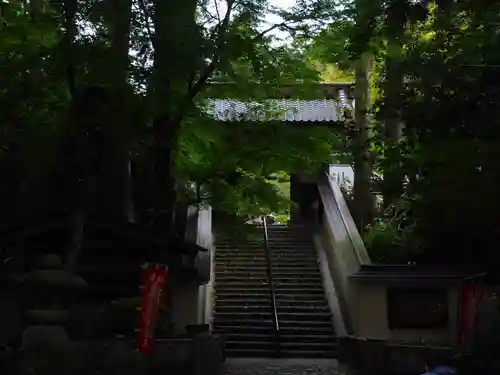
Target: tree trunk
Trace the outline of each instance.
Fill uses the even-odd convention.
[[[372,222],[374,210],[374,200],[371,191],[371,186],[372,166],[370,154],[370,143],[369,130],[371,106],[370,93],[370,76],[372,61],[372,54],[366,51],[355,64],[355,133],[353,137],[353,150],[354,162],[353,217],[360,231]]]
[[[174,210],[176,201],[176,184],[174,170],[174,157],[177,147],[182,115],[182,100],[186,99],[188,76],[194,72],[189,70],[193,61],[197,58],[194,53],[196,29],[196,0],[177,1],[173,0],[154,0],[154,17],[155,33],[153,41],[154,51],[154,57],[153,74],[151,82],[151,91],[155,113],[153,123],[154,148],[154,170],[156,193],[155,224],[171,235],[173,227]]]
[[[126,218],[128,222],[132,223],[136,222],[136,217],[134,197],[134,189],[132,169],[132,162],[128,156],[125,161],[126,164],[125,167],[126,174],[125,172],[124,191],[124,213]]]
[[[82,248],[86,212],[85,211],[86,190],[88,182],[84,172],[86,169],[84,165],[79,165],[78,168],[80,172],[76,181],[71,181],[71,186],[75,191],[74,202],[72,202],[73,213],[71,231],[71,241],[69,245],[69,250],[65,262],[65,266],[68,271],[72,271],[75,267],[78,258]],[[76,21],[75,17],[78,5],[77,0],[66,0],[63,2],[66,32],[65,38],[66,68],[66,76],[69,91],[71,95],[74,107],[76,109],[75,96],[74,41],[76,34]],[[72,117],[69,121],[74,121],[77,119]],[[75,110],[74,114],[78,113]],[[81,143],[84,140],[80,139]]]
[[[386,65],[386,77],[384,85],[384,90],[385,104],[384,108],[385,120],[385,136],[382,191],[384,200],[384,207],[388,208],[398,200],[402,193],[402,187],[403,177],[399,164],[401,157],[398,145],[402,136],[402,124],[400,112],[402,107],[403,81],[403,74],[400,63],[403,51],[401,37],[403,33],[405,16],[395,5],[388,8],[388,31]]]
[[[68,271],[72,271],[76,266],[80,254],[82,249],[84,236],[85,216],[85,212],[81,209],[75,210],[72,220],[72,229],[70,246],[70,250],[67,257],[65,262],[65,266]]]
[[[44,10],[44,1],[42,0],[30,0],[29,5],[29,14],[32,21],[36,21],[39,20]]]
[[[111,40],[112,57],[111,62],[114,65],[108,70],[112,72],[111,81],[115,94],[126,103],[129,92],[129,89],[127,81],[130,61],[129,60],[129,49],[132,8],[132,0],[110,0],[108,13],[109,15],[109,25]],[[124,131],[125,135],[118,143],[116,159],[114,158],[113,162],[118,171],[116,176],[118,189],[117,195],[121,203],[121,214],[128,222],[134,222],[135,218],[130,154],[128,148],[131,141],[127,135],[127,131]],[[118,133],[120,128],[128,129],[132,126],[130,118],[126,111],[117,111],[114,117],[116,124],[114,133]]]
[[[123,160],[127,158],[125,143],[126,139],[114,140],[115,145],[111,145],[109,141],[114,135],[118,136],[118,132],[112,132],[109,126],[116,128],[122,127],[128,119],[124,112],[116,111],[112,116],[95,108],[96,104],[108,106],[115,101],[120,102],[126,97],[127,87],[127,75],[129,64],[129,38],[131,7],[131,0],[112,1],[112,10],[109,22],[110,29],[113,69],[109,69],[111,73],[110,80],[112,90],[92,87],[82,92],[81,96],[75,97],[73,57],[73,44],[76,30],[75,26],[76,0],[67,0],[65,4],[66,15],[68,60],[68,80],[75,104],[75,111],[73,121],[82,123],[79,133],[79,140],[82,144],[80,164],[81,164],[80,188],[75,203],[71,246],[66,261],[66,268],[71,271],[76,265],[80,256],[84,237],[84,229],[88,211],[96,201],[99,192],[106,192],[109,186],[113,191],[115,186],[121,186],[125,192],[124,183],[116,184],[117,180],[126,175]],[[99,163],[112,169],[106,173],[112,176],[111,184],[99,188],[99,184],[103,179],[102,173],[96,169],[92,156],[97,149],[101,151]],[[104,210],[110,209],[114,212],[103,212],[113,217],[117,214],[113,198],[108,196],[110,202],[103,202]],[[98,139],[93,135],[96,130],[96,123],[100,123],[103,137]],[[81,116],[84,112],[90,112],[90,116]],[[107,110],[112,112],[116,108],[112,106]],[[109,119],[115,122],[110,124]]]

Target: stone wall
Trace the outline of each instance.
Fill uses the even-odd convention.
[[[456,335],[459,287],[455,285],[440,285],[432,280],[426,283],[416,281],[412,282],[403,279],[391,282],[387,281],[350,281],[355,285],[357,306],[358,310],[353,318],[355,322],[355,334],[359,336],[386,339],[395,342],[423,342],[430,340],[449,345],[455,342]],[[401,294],[424,288],[429,288],[443,292],[446,302],[447,322],[439,327],[418,328],[415,326],[411,328],[390,328],[388,289],[398,287]],[[427,311],[420,312],[427,315]]]
[[[339,339],[339,360],[347,375],[355,374],[360,375],[419,375],[425,372],[425,367],[426,361],[430,359],[441,360],[451,360],[454,354],[451,348],[445,347],[437,347],[390,343],[384,340],[370,339],[354,337],[344,337]]]

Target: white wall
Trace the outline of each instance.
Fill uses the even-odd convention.
[[[347,164],[333,164],[329,166],[329,173],[332,178],[340,185],[344,183],[347,185],[352,185],[354,182],[354,172],[351,166]]]

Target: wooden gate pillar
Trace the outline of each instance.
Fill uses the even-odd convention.
[[[294,206],[291,210],[291,222],[299,224],[302,223],[312,223],[316,222],[317,216],[317,209],[319,198],[319,193],[317,187],[317,176],[309,176],[305,175],[301,176],[297,175],[291,175],[290,182],[290,198]]]

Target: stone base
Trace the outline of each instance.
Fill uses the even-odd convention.
[[[98,373],[104,375],[153,375],[157,374],[196,375],[216,375],[220,374],[224,360],[224,341],[222,337],[206,334],[198,335],[194,337],[182,337],[157,340],[154,344],[152,355],[144,356],[138,353],[134,340],[121,339],[109,341],[95,341],[78,343],[68,340],[64,330],[59,327],[30,327],[25,334],[25,348],[16,359],[14,363],[9,363],[9,374],[23,374],[27,373],[68,375]],[[47,341],[49,337],[53,340]]]

